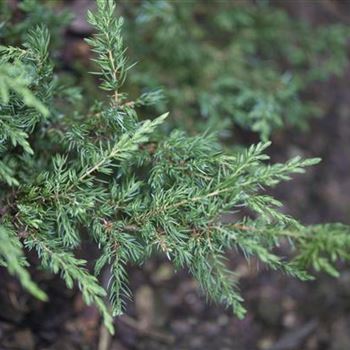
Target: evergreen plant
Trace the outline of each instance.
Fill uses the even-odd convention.
[[[95,72],[107,99],[94,100],[78,88],[66,85],[56,73],[49,51],[50,37],[48,29],[41,25],[29,30],[21,46],[0,46],[0,264],[20,280],[24,288],[41,300],[48,300],[44,284],[32,280],[28,270],[29,265],[28,252],[33,251],[39,258],[39,267],[61,276],[68,288],[78,286],[86,302],[97,306],[108,329],[113,332],[113,315],[121,315],[126,300],[132,296],[128,286],[127,264],[141,264],[155,253],[164,254],[178,269],[187,268],[209,297],[230,307],[239,318],[246,314],[234,272],[226,266],[226,251],[233,250],[249,259],[254,258],[271,268],[304,280],[312,278],[312,269],[337,276],[336,260],[349,258],[350,238],[348,227],[340,224],[305,226],[279,210],[282,204],[265,190],[290,179],[292,174],[304,172],[305,167],[318,164],[319,158],[303,159],[296,157],[283,163],[269,164],[266,150],[271,142],[265,141],[244,149],[228,150],[221,145],[215,132],[190,135],[183,130],[173,128],[167,121],[168,114],[148,118],[145,107],[159,103],[159,94],[152,91],[131,99],[123,86],[133,65],[128,60],[123,38],[123,19],[116,15],[113,0],[97,0],[97,10],[87,14],[96,34],[86,40],[94,54]],[[100,250],[92,273],[87,267],[87,261],[76,257],[76,252],[84,239],[94,243]],[[279,254],[277,248],[282,241],[288,242],[292,251],[289,257]],[[99,281],[101,271],[108,271],[110,279],[106,291]],[[230,220],[221,219],[229,213]]]

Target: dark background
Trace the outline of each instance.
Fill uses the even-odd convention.
[[[169,262],[160,258],[154,258],[141,269],[130,267],[130,283],[135,299],[129,303],[126,315],[118,318],[116,335],[111,339],[100,325],[99,316],[95,308],[85,306],[79,293],[67,290],[59,278],[36,272],[49,286],[50,303],[42,304],[21,291],[18,283],[1,270],[0,303],[0,349],[111,349],[115,350],[134,349],[147,350],[176,349],[227,350],[231,349],[310,350],[315,349],[350,350],[350,273],[348,267],[340,265],[342,273],[338,280],[320,274],[316,281],[305,283],[290,279],[278,273],[267,271],[232,254],[231,265],[239,273],[242,293],[245,298],[248,311],[246,318],[240,322],[230,311],[220,306],[208,303],[198,290],[198,286],[185,271],[174,272]],[[293,181],[278,187],[275,191],[276,196],[286,204],[286,210],[305,224],[332,222],[350,223],[350,160],[349,156],[350,142],[350,68],[348,67],[342,77],[333,78],[313,88],[312,98],[320,102],[325,114],[324,118],[311,120],[309,131],[280,131],[273,135],[272,161],[283,161],[295,154],[321,157],[323,161],[304,175],[295,177]],[[285,7],[293,17],[302,18],[315,24],[330,23],[350,24],[350,1],[289,0],[274,2],[275,6]],[[74,0],[65,2],[77,15],[76,25],[83,25],[83,15],[92,2],[88,0]]]

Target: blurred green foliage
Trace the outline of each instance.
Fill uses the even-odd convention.
[[[177,126],[185,127],[190,131],[211,129],[227,135],[232,124],[258,133],[266,140],[275,129],[293,126],[305,128],[310,117],[323,115],[316,102],[304,97],[310,86],[318,84],[335,74],[341,74],[348,61],[347,52],[347,42],[350,32],[348,26],[337,24],[316,27],[309,23],[292,17],[284,10],[270,5],[268,1],[218,1],[192,0],[186,1],[146,0],[139,3],[122,2],[127,21],[125,33],[128,39],[130,55],[138,62],[131,77],[132,85],[137,84],[141,87],[163,87],[169,102],[166,106],[172,110]]]

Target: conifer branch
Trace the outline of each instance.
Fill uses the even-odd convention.
[[[66,87],[55,74],[49,56],[50,33],[42,25],[30,31],[22,49],[8,45],[0,48],[0,184],[0,205],[6,208],[0,215],[0,264],[17,277],[29,292],[45,301],[47,295],[29,278],[25,250],[35,250],[43,268],[62,277],[69,289],[77,285],[87,303],[97,306],[109,331],[113,332],[113,320],[105,299],[109,297],[113,316],[124,312],[125,300],[132,298],[128,283],[127,264],[141,264],[155,252],[163,253],[178,268],[188,269],[209,297],[230,307],[241,318],[245,312],[236,274],[226,264],[226,252],[233,249],[248,258],[253,257],[268,267],[304,280],[312,278],[309,270],[324,271],[337,277],[336,263],[338,259],[350,260],[349,227],[340,224],[318,225],[306,227],[280,210],[284,204],[264,191],[318,163],[319,158],[303,159],[296,157],[283,163],[268,164],[267,148],[271,142],[262,142],[247,148],[232,149],[222,146],[216,134],[188,134],[164,123],[168,113],[151,120],[147,119],[147,107],[162,109],[160,90],[150,90],[131,101],[122,87],[129,69],[122,34],[123,20],[115,15],[116,6],[112,0],[98,0],[96,13],[89,12],[88,19],[97,33],[87,40],[94,53],[102,89],[111,94],[109,102],[95,100],[89,107],[90,95],[83,95],[86,106],[82,108],[76,103],[81,95],[74,86]],[[211,114],[210,123],[234,112],[237,124],[254,129],[264,138],[283,120],[275,115],[288,96],[297,97],[285,85],[281,94],[270,87],[279,81],[274,72],[259,65],[250,71],[245,65],[247,53],[242,53],[234,80],[227,76],[209,80],[204,68],[200,70],[209,91],[175,92],[181,106],[193,122],[185,95],[190,95],[200,107],[199,114]],[[177,46],[179,51],[170,50],[172,63],[190,71],[194,86],[203,79],[196,76],[201,60],[191,47]],[[80,246],[82,233],[100,248],[93,275],[86,269],[87,261],[75,258],[74,249]],[[168,24],[178,35],[182,46],[186,41],[178,21],[170,15]],[[282,239],[290,243],[292,258],[282,256],[276,248]],[[106,292],[96,279],[104,270],[109,271],[110,280]],[[210,59],[203,62],[210,72],[220,73],[223,65]],[[223,215],[233,212],[228,223],[222,220]],[[255,42],[252,47],[263,53],[261,44]],[[198,60],[195,69],[190,65],[195,56]],[[168,57],[169,52],[163,52],[159,59]],[[239,77],[240,67],[246,76]],[[161,67],[151,73],[157,76]],[[144,19],[153,21],[149,13]]]

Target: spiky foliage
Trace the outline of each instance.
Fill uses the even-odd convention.
[[[176,129],[169,133],[163,128],[167,114],[148,121],[137,108],[157,102],[160,95],[151,91],[132,101],[122,87],[129,67],[121,34],[122,22],[115,14],[115,4],[111,1],[99,0],[96,12],[87,15],[97,32],[88,42],[95,53],[96,72],[110,100],[90,102],[89,96],[82,96],[90,108],[87,114],[80,111],[75,104],[69,104],[73,98],[62,92],[60,80],[55,78],[47,50],[49,39],[48,31],[41,27],[31,32],[22,48],[6,47],[1,49],[1,73],[6,78],[0,80],[1,101],[0,110],[1,169],[0,263],[19,278],[25,289],[43,300],[47,296],[30,278],[26,268],[29,264],[22,249],[37,252],[42,268],[60,274],[69,289],[76,283],[87,303],[94,303],[99,309],[109,330],[113,331],[112,319],[104,298],[107,294],[96,279],[103,270],[109,272],[108,294],[114,316],[123,313],[125,299],[131,296],[127,281],[127,263],[141,264],[153,253],[163,253],[178,268],[187,268],[197,280],[209,297],[230,306],[240,318],[245,311],[233,271],[226,267],[226,251],[233,248],[249,257],[255,257],[270,267],[303,279],[311,277],[304,269],[310,266],[336,274],[333,266],[336,258],[348,258],[349,238],[344,226],[319,226],[307,228],[278,210],[282,204],[263,190],[289,179],[292,174],[303,172],[305,167],[316,164],[318,159],[301,160],[298,156],[282,164],[268,165],[266,152],[269,142],[254,145],[245,150],[225,151],[213,135],[187,136],[185,132]],[[92,275],[88,270],[86,261],[75,257],[75,249],[80,247],[83,234],[101,250]],[[295,248],[295,257],[290,260],[276,254],[274,249],[286,236]],[[221,220],[228,213],[231,220]]]
[[[163,86],[177,125],[185,125],[188,130],[209,129],[221,131],[223,136],[227,136],[230,126],[235,125],[258,133],[266,140],[273,130],[288,126],[306,127],[308,118],[322,114],[315,104],[300,97],[308,93],[315,82],[319,83],[332,75],[341,73],[347,61],[347,53],[346,44],[350,33],[346,26],[337,24],[314,27],[310,23],[291,17],[283,10],[270,5],[268,1],[235,1],[225,0],[213,2],[193,0],[185,1],[148,0],[138,3],[125,5],[127,32],[129,38],[131,54],[137,58],[144,57],[131,76],[134,85],[159,87]]]
[[[16,6],[10,1],[5,0],[0,2],[0,38],[13,45],[18,44],[23,40],[25,40],[27,32],[37,25],[44,25],[49,28],[51,36],[51,44],[55,45],[60,44],[62,28],[70,22],[73,16],[69,11],[57,9],[60,4],[58,1],[44,0],[20,0]],[[18,21],[18,17],[20,17],[21,21]]]

